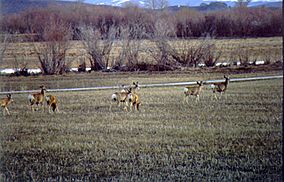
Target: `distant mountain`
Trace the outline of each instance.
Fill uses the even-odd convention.
[[[57,1],[53,2],[48,0],[0,0],[1,2],[1,12],[5,14],[10,13],[15,13],[23,11],[29,8],[39,8],[46,7],[52,3],[58,3],[62,5],[75,3],[74,2],[66,1]]]
[[[46,7],[52,3],[56,3],[59,5],[73,5],[75,0],[57,0],[53,1],[47,0],[0,0],[1,4],[1,12],[5,14],[10,13],[15,13],[23,11],[29,8],[33,8]],[[199,11],[218,11],[223,10],[230,7],[234,7],[237,3],[235,1],[231,1],[223,0],[225,1],[218,0],[220,1],[208,0],[191,0],[189,4],[188,4],[183,0],[169,0],[169,9],[175,11],[179,10],[180,8],[189,6]],[[144,0],[86,0],[83,2],[87,4],[98,5],[105,5],[110,6],[123,7],[129,3],[139,5],[140,7],[144,7]],[[265,1],[253,1],[247,6],[252,7],[259,7],[261,6],[273,8],[282,8],[282,1],[275,2]]]
[[[203,3],[210,4],[208,3],[215,2],[226,3],[228,7],[233,7],[236,5],[236,1],[238,0],[168,0],[168,5],[173,7],[174,6],[199,6]],[[128,3],[130,3],[138,5],[142,7],[145,5],[145,0],[85,0],[86,3],[105,5],[118,6],[122,6]],[[282,1],[278,0],[254,0],[248,5],[251,7],[257,6],[276,7],[282,7]]]
[[[273,8],[281,8],[282,6],[282,1],[275,2],[263,1],[257,1],[249,3],[248,7],[261,7],[261,6]]]

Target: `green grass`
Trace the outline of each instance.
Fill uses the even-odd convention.
[[[221,100],[214,100],[208,87],[205,88],[198,103],[192,97],[189,105],[183,105],[183,87],[155,88],[140,89],[142,103],[140,112],[125,112],[120,108],[114,107],[111,113],[109,109],[110,97],[114,90],[86,92],[53,93],[60,98],[59,107],[61,113],[51,114],[39,112],[31,113],[28,109],[26,94],[14,95],[15,102],[10,106],[11,116],[1,117],[1,173],[7,176],[12,180],[25,181],[31,179],[35,181],[42,179],[54,180],[59,179],[87,179],[123,181],[188,181],[192,180],[238,181],[242,180],[247,181],[281,181],[282,152],[281,148],[282,136],[281,127],[282,115],[283,79],[237,83],[231,83],[227,92]],[[149,76],[133,75],[126,80],[140,77],[144,82],[171,81],[168,77]],[[115,82],[111,76],[101,80],[105,85]],[[197,74],[192,77],[200,79],[210,77],[209,75]],[[179,75],[172,75],[173,79],[186,79]],[[218,77],[217,73],[211,77]],[[90,76],[86,76],[84,81]]]

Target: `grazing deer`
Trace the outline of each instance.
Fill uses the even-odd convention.
[[[51,113],[51,108],[53,112],[58,112],[59,114],[58,103],[57,105],[58,100],[56,96],[50,95],[48,95],[45,97],[46,101],[46,102],[49,108],[49,113]]]
[[[40,104],[42,108],[42,111],[44,111],[44,101],[45,97],[44,97],[46,90],[47,89],[43,86],[40,86],[41,90],[41,92],[28,95],[28,99],[30,103],[31,107],[31,110],[34,111],[33,105],[36,104],[38,106]]]
[[[13,102],[13,100],[11,94],[7,94],[6,98],[2,98],[0,104],[1,102],[1,106],[3,109],[3,115],[5,115],[5,110],[9,116],[10,114],[10,113],[8,109],[8,105],[12,102]]]
[[[230,79],[229,76],[224,75],[225,81],[220,83],[214,83],[210,85],[212,86],[210,86],[216,99],[217,99],[216,92],[219,92],[220,94],[220,99],[222,95],[223,92],[224,94],[227,89],[229,82]]]
[[[197,80],[197,85],[193,86],[189,86],[184,88],[184,92],[185,96],[184,99],[184,103],[186,102],[188,104],[189,95],[192,95],[196,97],[196,102],[199,101],[199,97],[203,87],[203,81],[198,82]]]

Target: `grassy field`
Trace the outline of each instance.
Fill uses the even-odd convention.
[[[247,54],[249,61],[253,61],[257,60],[264,61],[269,58],[272,62],[282,60],[282,37],[270,37],[266,38],[257,38],[235,39],[218,39],[211,41],[215,43],[218,51],[223,50],[219,62],[229,62],[238,61],[238,55],[242,55]],[[9,44],[5,53],[3,61],[0,66],[0,68],[6,68],[23,67],[24,64],[29,68],[39,68],[39,62],[36,53],[34,49],[33,43],[28,43],[13,43]],[[87,66],[90,66],[86,53],[81,42],[76,41],[72,41],[67,52],[67,62],[68,66],[73,67],[78,67],[82,60],[86,60]],[[141,54],[140,61],[149,62],[153,61],[151,56],[149,56],[149,52],[144,52],[148,49],[156,50],[153,42],[143,40],[141,47]],[[114,62],[121,51],[121,42],[116,41],[113,46],[110,57],[111,62]],[[184,47],[180,40],[177,41],[173,40],[172,43],[176,48],[180,48]],[[194,39],[190,40],[189,39],[187,44],[192,45],[196,45],[201,40]],[[41,43],[36,43],[36,45],[41,45]]]
[[[31,113],[28,109],[27,94],[14,95],[15,102],[10,106],[11,116],[0,115],[1,163],[1,180],[20,181],[48,179],[53,181],[67,179],[111,181],[189,181],[193,180],[222,181],[281,181],[282,151],[281,147],[282,139],[282,119],[283,79],[237,83],[231,83],[225,98],[218,100],[214,100],[208,87],[206,86],[197,104],[192,97],[189,105],[183,105],[183,87],[153,88],[141,89],[139,93],[142,99],[141,112],[125,112],[120,108],[113,108],[113,112],[109,112],[110,96],[115,90],[84,92],[77,92],[55,93],[60,99],[59,106],[61,113],[51,114],[39,112]],[[12,90],[17,88],[36,89],[34,85],[46,84],[50,88],[59,88],[70,87],[76,82],[79,86],[110,85],[130,83],[137,80],[143,83],[149,83],[202,80],[213,78],[222,78],[222,73],[205,73],[204,72],[173,74],[83,74],[75,81],[74,75],[38,77],[1,77],[1,85]],[[263,75],[263,73],[251,73],[249,74],[230,74],[231,78]],[[265,73],[271,75],[282,73],[282,71]]]

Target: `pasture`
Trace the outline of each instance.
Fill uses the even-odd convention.
[[[70,180],[131,181],[186,181],[195,180],[234,181],[239,180],[250,181],[254,180],[263,181],[281,181],[282,152],[281,148],[282,138],[282,121],[283,79],[230,83],[226,94],[219,100],[214,100],[207,84],[200,96],[200,101],[196,103],[193,97],[188,105],[183,104],[183,87],[146,88],[139,90],[142,104],[140,112],[124,112],[122,108],[114,107],[111,113],[109,107],[111,94],[118,90],[108,90],[100,91],[52,93],[58,96],[60,113],[50,115],[47,111],[31,113],[28,106],[27,94],[21,94],[13,95],[15,102],[10,105],[11,116],[0,115],[1,163],[1,180],[33,181],[48,180],[52,181],[61,180]],[[196,72],[191,74],[173,72],[166,74],[140,74],[134,73],[110,74],[96,73],[77,75],[34,77],[1,77],[1,90],[38,89],[39,85],[44,84],[47,88],[57,88],[130,84],[134,81],[138,81],[142,84],[179,81],[193,81],[211,79],[223,79],[223,73]],[[230,74],[231,78],[256,76],[264,74],[255,72],[244,74]],[[268,75],[281,74],[283,71],[272,71],[264,73]]]

